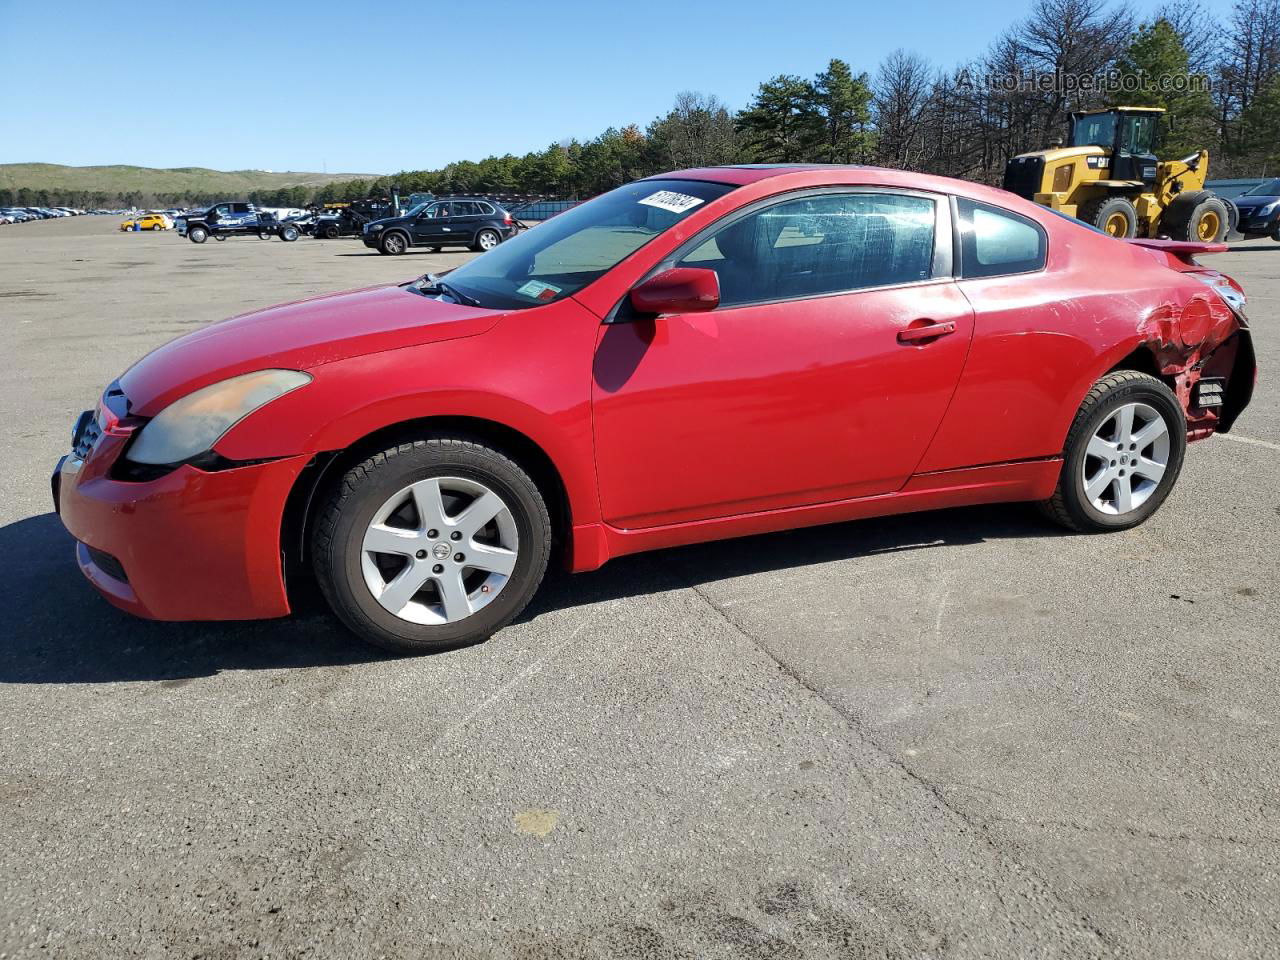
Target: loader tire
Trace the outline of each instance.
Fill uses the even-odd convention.
[[[1082,206],[1079,219],[1112,236],[1120,238],[1131,238],[1137,235],[1137,212],[1132,202],[1124,196],[1101,197]]]
[[[1221,242],[1226,238],[1231,222],[1230,212],[1225,201],[1208,191],[1190,191],[1179,195],[1171,202],[1162,215],[1159,233],[1177,241],[1204,242]]]

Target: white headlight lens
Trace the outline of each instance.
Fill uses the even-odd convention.
[[[310,382],[312,378],[308,374],[289,370],[265,370],[234,377],[198,390],[174,402],[144,426],[130,447],[127,456],[133,462],[159,465],[179,463],[208,450],[233,426],[250,413],[280,396]]]

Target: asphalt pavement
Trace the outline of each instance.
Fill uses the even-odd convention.
[[[468,252],[381,257],[352,240],[186,242],[173,234],[118,234],[113,218],[88,217],[0,227],[0,405],[8,424],[0,519],[0,957],[435,957],[439,958],[1262,957],[1280,954],[1280,739],[1277,721],[1280,552],[1280,243],[1249,241],[1212,260],[1247,288],[1262,373],[1254,403],[1229,438],[1193,444],[1177,489],[1147,525],[1115,536],[1068,536],[1017,504],[859,522],[623,558],[590,575],[554,575],[526,615],[482,646],[418,660],[389,658],[347,636],[312,595],[288,621],[215,625],[145,623],[114,611],[83,582],[49,499],[48,477],[77,415],[136,357],[170,338],[227,315],[337,289],[410,278],[466,259]]]

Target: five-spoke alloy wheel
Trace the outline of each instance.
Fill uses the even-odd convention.
[[[330,491],[312,529],[312,560],[321,587],[338,617],[363,638],[397,652],[422,653],[482,641],[517,615],[528,602],[544,575],[550,551],[551,525],[542,492],[522,467],[504,453],[479,441],[460,438],[435,438],[398,444],[351,467]]]

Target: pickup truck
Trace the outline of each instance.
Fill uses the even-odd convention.
[[[202,213],[190,214],[183,218],[179,225],[179,233],[184,235],[194,243],[203,243],[211,236],[220,242],[230,236],[255,236],[265,240],[274,235],[287,242],[296,241],[301,231],[291,223],[277,221],[273,215],[248,202],[222,202],[214,205]]]

